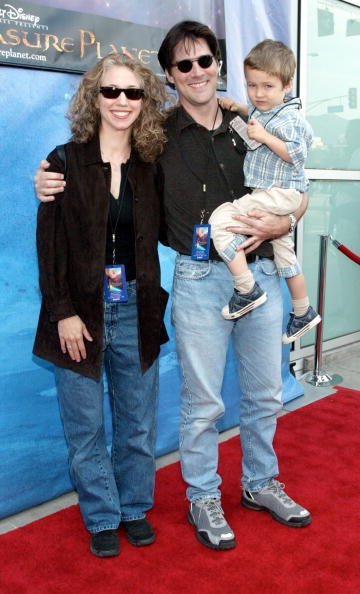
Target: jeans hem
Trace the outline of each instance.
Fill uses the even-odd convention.
[[[221,501],[221,496],[216,495],[214,495],[216,494],[212,495],[194,496],[196,497],[189,499],[190,503],[196,503],[200,501],[211,499],[215,499],[219,501]]]
[[[138,520],[146,518],[146,515],[143,513],[140,515],[124,517],[121,518],[121,522],[125,522]]]
[[[258,481],[256,484],[253,488],[249,485],[242,485],[242,488],[247,491],[249,491],[252,493],[258,493],[265,487],[274,479],[275,479],[277,475],[275,475],[275,476],[268,479],[266,479],[260,483]]]
[[[88,529],[89,533],[92,534],[96,534],[106,530],[117,530],[119,526],[119,524],[109,524],[111,525],[106,525],[99,527],[98,527],[95,529]]]

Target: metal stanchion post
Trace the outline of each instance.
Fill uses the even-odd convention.
[[[318,312],[323,320],[317,325],[314,359],[314,370],[305,376],[305,381],[315,386],[321,386],[323,387],[335,385],[342,381],[342,376],[335,374],[332,376],[321,370],[322,362],[322,334],[324,318],[324,302],[325,296],[326,274],[328,243],[329,235],[321,235],[319,266],[319,278],[318,301]]]

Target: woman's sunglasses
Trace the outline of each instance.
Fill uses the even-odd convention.
[[[119,88],[112,86],[102,86],[99,90],[103,97],[107,99],[115,99],[119,97],[122,92],[123,92],[128,100],[139,100],[143,97],[144,93],[144,89],[138,88]]]
[[[179,71],[183,73],[187,73],[191,71],[193,66],[193,62],[197,62],[202,69],[206,69],[210,67],[214,59],[214,55],[203,55],[198,58],[194,59],[187,59],[181,60],[172,65],[173,67],[177,67]]]

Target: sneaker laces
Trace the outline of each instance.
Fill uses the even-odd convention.
[[[268,490],[271,491],[276,494],[279,498],[281,500],[286,504],[288,505],[290,504],[294,504],[294,501],[286,494],[284,490],[285,488],[285,484],[278,481],[274,479],[273,478],[267,487]]]
[[[206,508],[209,515],[213,524],[218,525],[223,525],[225,521],[224,514],[220,503],[218,499],[206,499],[202,502],[201,509]]]

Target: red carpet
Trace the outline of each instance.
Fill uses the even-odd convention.
[[[134,548],[123,537],[120,557],[100,560],[88,553],[88,536],[83,527],[77,505],[0,537],[0,594],[114,594],[131,592],[135,594],[228,594],[232,593],[257,594],[354,594],[360,592],[360,575],[359,516],[360,392],[339,388],[337,393],[280,418],[276,441],[281,471],[280,480],[286,482],[287,491],[312,511],[313,523],[305,529],[292,529],[275,522],[268,514],[247,510],[239,505],[239,477],[240,455],[237,437],[221,445],[221,473],[223,477],[223,504],[229,521],[237,535],[237,548],[231,551],[219,552],[208,550],[196,541],[192,529],[186,522],[187,505],[177,463],[158,471],[156,505],[150,516],[157,532],[157,542],[152,547]]]

